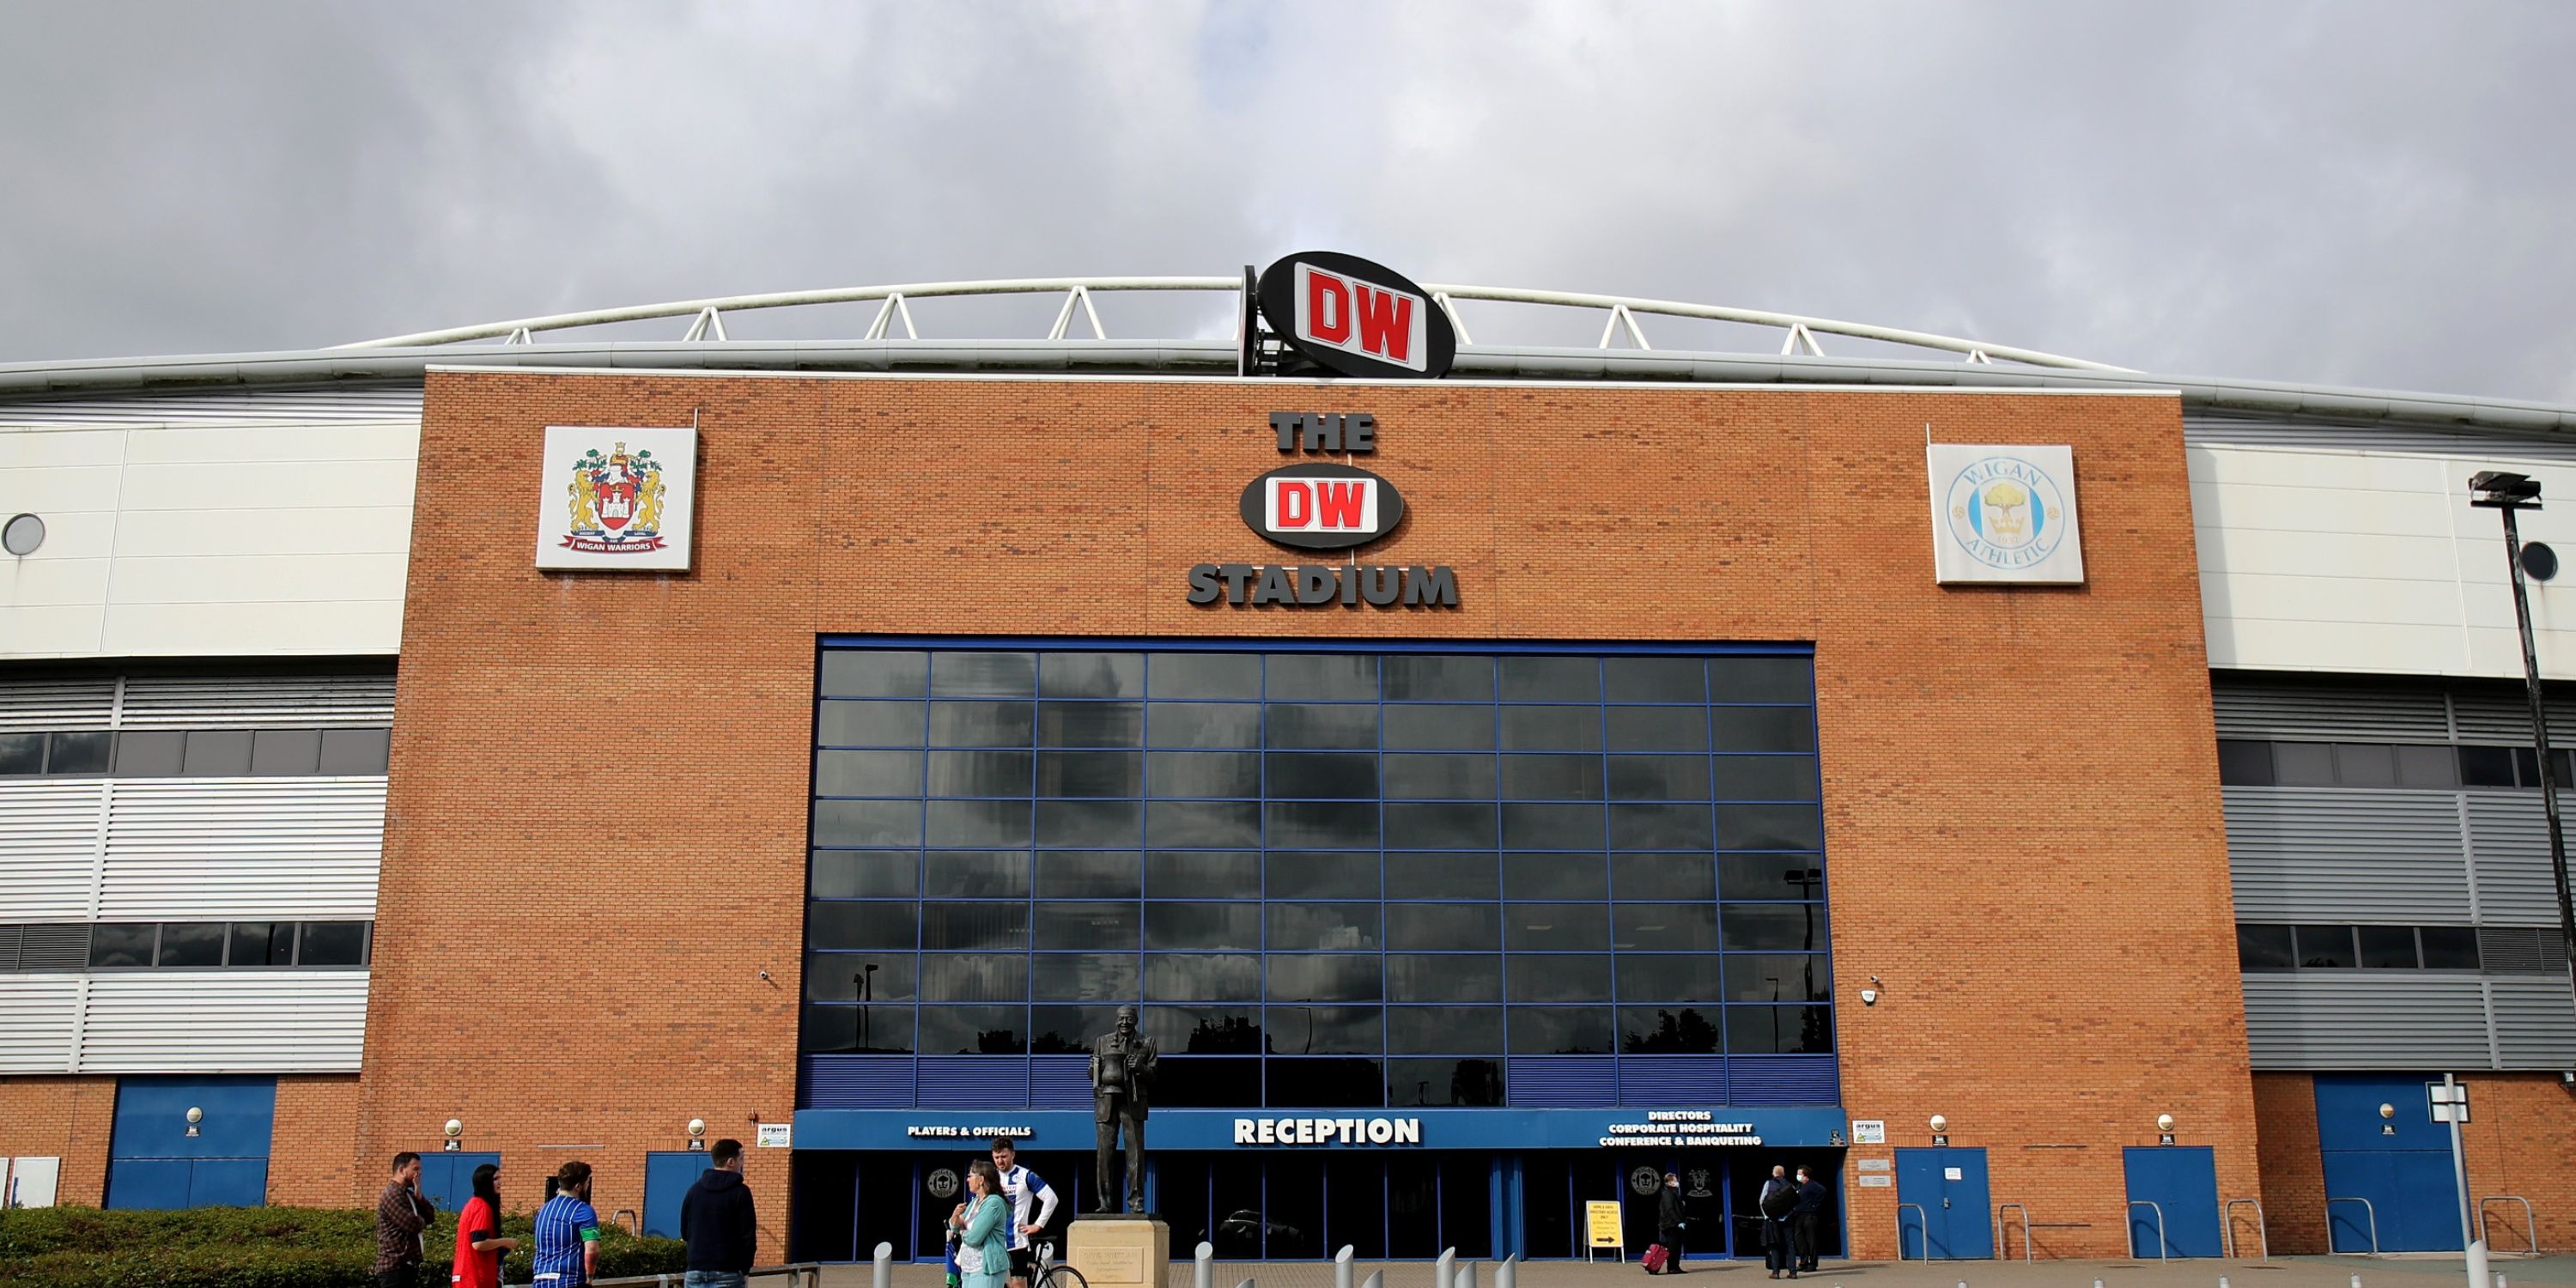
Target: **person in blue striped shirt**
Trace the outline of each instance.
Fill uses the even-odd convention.
[[[579,1160],[564,1163],[556,1174],[557,1192],[542,1205],[534,1219],[533,1281],[536,1288],[580,1288],[595,1277],[598,1251],[599,1220],[590,1202],[592,1167]]]

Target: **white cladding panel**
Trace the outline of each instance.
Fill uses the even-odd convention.
[[[370,919],[374,914],[387,785],[384,776],[215,779],[39,780],[0,783],[0,922],[74,920]]]
[[[358,969],[345,971],[213,972],[141,972],[92,975],[81,1015],[77,1072],[356,1072],[360,1063],[369,972]]]
[[[0,659],[156,655],[237,656],[393,654],[398,648],[419,434],[417,387],[408,390],[284,391],[272,396],[143,397],[0,405],[0,494],[10,512],[34,512],[47,521],[47,541],[30,557],[0,559]]]
[[[2202,435],[2187,451],[2211,667],[2518,678],[2522,672],[2498,514],[2470,507],[2465,481],[2474,473],[2497,468],[2540,478],[2551,508],[2520,515],[2522,536],[2559,546],[2571,561],[2571,575],[2532,585],[2533,618],[2544,674],[2576,679],[2576,466],[2531,457],[2513,440],[2498,438],[2490,455],[2211,443]]]
[[[73,1071],[76,1022],[80,1011],[81,979],[71,975],[0,975],[0,1074],[60,1073]]]

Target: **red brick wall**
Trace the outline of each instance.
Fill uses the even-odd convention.
[[[2253,1079],[2264,1212],[2272,1251],[2277,1254],[2320,1254],[2328,1252],[2324,1186],[2314,1082],[2306,1073],[2256,1073]],[[2251,1246],[2249,1233],[2240,1227],[2237,1238]]]
[[[281,1075],[277,1081],[268,1193],[269,1204],[284,1206],[348,1207],[369,1204],[392,1153],[371,1168],[360,1168],[356,1153],[360,1086],[356,1075]]]
[[[538,1167],[578,1154],[599,1166],[602,1209],[638,1204],[643,1150],[675,1147],[693,1114],[726,1129],[791,1112],[814,635],[856,632],[1814,641],[1847,1106],[1890,1123],[1892,1144],[1927,1143],[1926,1117],[1948,1114],[1957,1146],[1989,1146],[1996,1201],[2029,1201],[2042,1219],[2091,1222],[2051,1241],[2061,1254],[2122,1251],[2121,1144],[2152,1143],[2158,1112],[2217,1150],[2224,1193],[2254,1192],[2255,1147],[2178,402],[2164,397],[1587,387],[432,374],[428,386],[362,1105],[360,1157],[428,1144],[449,1115],[516,1162],[513,1197],[534,1195]],[[1454,564],[1464,604],[1456,611],[1279,610],[1187,605],[1185,570],[1200,560],[1281,561],[1235,515],[1244,481],[1281,463],[1266,420],[1271,409],[1375,412],[1382,472],[1409,498],[1406,526],[1367,560]],[[534,508],[561,486],[539,454],[545,424],[688,425],[702,426],[697,570],[685,576],[540,575],[530,564]],[[1942,441],[2074,444],[2091,584],[2065,589],[1941,589],[1932,583],[1923,446],[1926,425]],[[1893,1191],[1852,1190],[1857,1252],[1892,1255]],[[775,1255],[785,1170],[777,1151],[752,1152]]]
[[[2463,1076],[2470,1089],[2471,1121],[2463,1127],[2462,1142],[2471,1191],[2475,1197],[2512,1194],[2528,1199],[2535,1211],[2541,1250],[2551,1252],[2576,1251],[2576,1176],[2570,1176],[2569,1163],[2576,1158],[2576,1097],[2554,1073],[2518,1074],[2490,1073]],[[2493,1249],[2505,1252],[2529,1251],[2523,1212],[2516,1204],[2489,1205],[2485,1236]]]
[[[99,1205],[104,1199],[106,1168],[115,1109],[116,1085],[113,1077],[0,1077],[0,1156],[52,1156],[62,1159],[56,1201],[65,1205]]]

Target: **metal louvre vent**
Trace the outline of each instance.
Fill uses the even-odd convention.
[[[2489,1067],[2492,1058],[2480,980],[2465,978],[2427,978],[2399,972],[2355,972],[2350,975],[2299,974],[2247,975],[2243,979],[2250,1054],[2257,1069],[2383,1069],[2393,1067]]]
[[[2443,695],[2439,689],[2377,685],[2268,682],[2217,671],[2213,676],[2213,703],[2220,738],[2437,743],[2450,741],[2450,728]]]
[[[109,729],[115,697],[115,680],[102,678],[20,679],[0,681],[0,733]]]
[[[128,679],[120,725],[128,729],[259,727],[383,726],[391,722],[395,678],[387,674],[339,676],[252,676],[221,678],[174,676],[144,676]]]
[[[2289,447],[2305,450],[2491,458],[2567,463],[2576,461],[2576,444],[2548,439],[2501,436],[2492,431],[2472,433],[2398,427],[2382,424],[2291,423],[2259,418],[2187,413],[2183,421],[2186,446],[2229,445]]]
[[[2522,690],[2507,692],[2481,691],[2454,693],[2452,700],[2459,740],[2465,743],[2498,743],[2528,746],[2533,733],[2528,698]],[[2553,746],[2576,745],[2576,700],[2549,693],[2546,698]]]
[[[416,380],[376,383],[141,394],[135,393],[67,398],[0,401],[0,426],[49,425],[114,426],[200,425],[216,423],[303,425],[336,422],[418,421],[422,411],[423,385]]]
[[[88,923],[25,924],[14,928],[18,935],[16,971],[70,972],[85,969],[89,959],[91,927]]]
[[[2565,974],[2568,962],[2561,930],[2556,927],[2480,926],[2477,931],[2483,968],[2490,973]]]
[[[2222,788],[2233,887],[2238,917],[2255,921],[2418,919],[2470,920],[2468,875],[2456,793],[2388,789],[2278,788],[2233,786]]]

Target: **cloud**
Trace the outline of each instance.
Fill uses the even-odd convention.
[[[2576,401],[2575,174],[2556,135],[2575,114],[2576,10],[2552,4],[1752,5],[1552,3],[742,5],[598,1],[541,6],[38,6],[18,14],[0,60],[0,165],[18,180],[0,210],[0,360],[297,347],[501,317],[703,295],[881,282],[1077,274],[1223,274],[1301,247],[1352,249],[1426,279],[1647,295],[1942,330],[2176,374],[2220,374]],[[1100,307],[1113,335],[1192,334],[1223,327],[1226,302],[1107,297]],[[923,304],[926,333],[1040,334],[1055,301]],[[1590,344],[1598,317],[1469,306],[1477,340]],[[856,334],[864,310],[730,318],[735,336]],[[1777,347],[1777,336],[1650,320],[1659,347]]]

